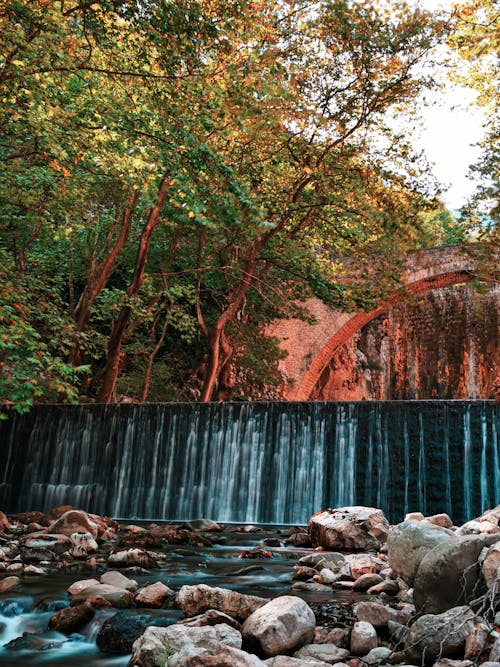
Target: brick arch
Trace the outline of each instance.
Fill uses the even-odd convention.
[[[404,287],[390,295],[386,301],[374,310],[367,312],[352,313],[346,319],[345,314],[339,314],[339,326],[330,338],[319,349],[309,362],[308,367],[291,387],[285,388],[284,394],[288,400],[303,401],[309,400],[313,390],[336,350],[346,343],[353,335],[371,321],[405,299],[405,292],[418,294],[448,286],[470,282],[475,277],[469,268],[460,270],[452,271],[418,279],[412,282],[406,282]]]

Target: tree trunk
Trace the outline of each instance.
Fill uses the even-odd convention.
[[[138,192],[133,190],[128,199],[123,214],[119,233],[112,247],[99,267],[92,270],[79,301],[72,313],[75,324],[75,337],[69,360],[71,364],[77,366],[84,362],[78,334],[85,330],[91,315],[91,310],[98,296],[106,286],[114,270],[115,262],[127,239],[130,231],[132,214],[138,198]]]
[[[128,305],[123,305],[118,317],[114,324],[109,338],[107,359],[102,387],[98,397],[98,401],[104,403],[112,402],[120,365],[121,346],[124,334],[132,313],[132,308]],[[155,203],[149,214],[148,218],[141,235],[135,264],[134,273],[126,293],[129,298],[136,297],[144,281],[144,274],[151,237],[159,221],[161,212],[169,186],[169,177],[165,175],[161,181]]]

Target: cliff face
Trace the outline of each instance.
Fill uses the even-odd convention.
[[[312,400],[322,400],[475,399],[498,397],[500,390],[500,355],[499,314],[500,288],[496,285],[480,293],[467,285],[458,285],[435,290],[420,296],[411,303],[399,304],[367,325],[338,350],[316,384]]]

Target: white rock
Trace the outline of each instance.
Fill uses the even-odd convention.
[[[377,646],[377,634],[375,628],[369,623],[365,621],[359,621],[354,624],[351,634],[351,653],[360,656],[368,654],[371,650]]]
[[[100,578],[100,583],[110,585],[128,590],[134,592],[138,589],[138,585],[137,581],[130,579],[122,574],[122,573],[114,570],[110,570],[102,575]]]
[[[289,652],[311,641],[315,627],[315,617],[310,607],[300,598],[292,596],[282,596],[272,600],[252,613],[243,624],[242,631],[243,637],[251,643],[259,645],[264,654],[269,657]]]
[[[225,624],[220,624],[212,627],[192,627],[181,625],[173,625],[166,627],[148,626],[141,637],[134,642],[132,649],[132,655],[128,664],[132,667],[178,667],[183,659],[218,649],[223,646],[230,646],[237,649],[241,649],[242,640],[241,635],[237,630]]]

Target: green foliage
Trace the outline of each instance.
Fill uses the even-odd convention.
[[[36,276],[13,283],[6,271],[2,269],[0,276],[2,286],[0,292],[0,402],[13,406],[16,411],[25,412],[38,400],[53,401],[64,400],[75,403],[78,395],[77,388],[82,375],[88,371],[88,366],[75,367],[65,362],[71,345],[73,332],[72,322],[64,314],[64,305],[57,292],[48,283],[41,284]],[[3,266],[8,267],[7,256],[2,252]]]
[[[265,326],[276,317],[307,316],[303,300],[315,294],[334,307],[367,307],[397,283],[403,253],[429,238],[447,239],[457,231],[446,218],[419,217],[426,204],[407,145],[395,140],[390,160],[376,153],[386,111],[405,106],[428,82],[415,66],[443,36],[444,25],[429,14],[395,2],[389,16],[378,3],[338,0],[315,3],[287,2],[226,3],[208,0],[157,3],[115,2],[67,4],[54,0],[6,0],[0,10],[0,236],[5,269],[0,316],[3,329],[1,399],[25,410],[36,400],[77,400],[79,391],[86,399],[98,397],[102,383],[116,388],[115,396],[155,399],[210,397],[246,398],[273,395],[279,382],[279,349],[263,335]],[[349,283],[339,272],[339,258],[347,256],[370,277]]]

